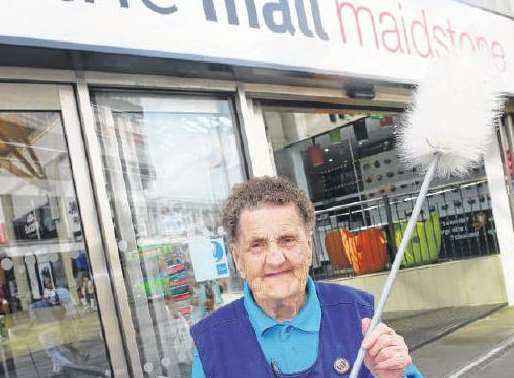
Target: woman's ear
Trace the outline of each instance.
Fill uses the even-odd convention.
[[[310,267],[312,266],[313,254],[314,253],[313,246],[313,232],[311,231],[307,234],[308,236],[308,241],[307,239],[308,245],[308,249],[309,249],[307,258],[309,262],[308,265]]]

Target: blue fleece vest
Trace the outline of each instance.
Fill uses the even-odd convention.
[[[274,378],[278,376],[292,378],[333,378],[348,377],[350,371],[342,375],[335,370],[334,363],[338,358],[344,358],[352,364],[355,359],[362,340],[361,319],[365,317],[371,318],[373,314],[373,299],[370,295],[358,290],[340,285],[316,283],[316,289],[321,308],[321,316],[318,357],[314,365],[305,371],[294,374],[275,375],[268,363],[257,340],[242,299],[237,300],[221,308],[191,328],[191,332],[207,378]],[[358,378],[372,378],[370,371],[363,367]]]

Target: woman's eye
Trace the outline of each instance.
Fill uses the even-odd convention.
[[[295,244],[296,243],[296,239],[292,237],[288,238],[285,238],[283,241],[286,246],[291,246]]]
[[[263,246],[263,243],[261,242],[255,242],[250,245],[250,249],[254,252],[258,252],[258,251],[262,250]]]

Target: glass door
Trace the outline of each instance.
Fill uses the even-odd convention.
[[[124,363],[118,355],[110,365],[109,354],[113,355],[120,346],[114,307],[108,305],[112,300],[107,281],[102,279],[101,244],[87,234],[94,235],[91,216],[84,223],[82,216],[95,210],[89,204],[91,193],[84,180],[87,173],[79,135],[79,125],[72,88],[67,86],[18,84],[0,84],[0,376],[24,378],[35,377],[111,377],[114,371],[118,377],[125,372]],[[102,332],[101,318],[108,332]]]
[[[229,255],[221,220],[223,205],[233,185],[244,180],[244,165],[238,145],[239,140],[230,98],[214,96],[99,90],[93,90],[91,98],[95,112],[96,132],[88,141],[89,145],[97,144],[102,156],[103,174],[95,170],[95,182],[102,183],[97,192],[104,190],[105,198],[110,204],[107,226],[114,229],[115,237],[112,241],[123,272],[129,307],[124,313],[132,315],[135,342],[140,361],[140,368],[146,377],[190,378],[193,342],[189,334],[189,327],[223,304],[241,295],[241,284]]]

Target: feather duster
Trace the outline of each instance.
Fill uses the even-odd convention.
[[[446,177],[452,175],[465,175],[469,169],[481,161],[492,138],[495,123],[500,116],[504,101],[497,89],[497,80],[493,73],[492,63],[478,53],[472,56],[454,55],[443,58],[431,65],[426,76],[417,88],[413,102],[403,118],[398,140],[401,160],[409,166],[420,166],[427,170],[411,216],[409,220],[367,333],[372,332],[379,323],[386,303],[396,279],[402,259],[410,239],[431,181],[435,176]],[[363,362],[366,351],[361,346],[349,377],[356,378]]]
[[[401,121],[398,143],[401,160],[409,167],[418,165],[426,169],[436,153],[440,155],[436,176],[447,177],[451,175],[464,176],[470,169],[479,164],[492,138],[494,126],[501,113],[504,100],[498,91],[497,78],[493,73],[494,68],[489,60],[479,54],[469,55],[462,54],[449,56],[440,59],[430,66],[427,74],[416,90],[414,100]]]

